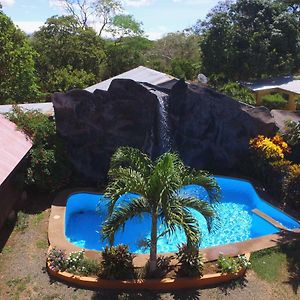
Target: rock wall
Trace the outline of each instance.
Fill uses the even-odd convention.
[[[155,122],[157,106],[157,100],[155,95],[139,84],[131,80],[124,80],[120,79],[113,81],[108,91],[96,90],[93,94],[83,90],[73,90],[66,93],[55,93],[52,100],[54,107],[57,130],[67,143],[70,159],[76,169],[85,176],[94,181],[100,180],[107,172],[111,155],[120,146],[126,145],[139,148],[148,153],[152,143],[153,130]]]
[[[53,97],[53,102],[58,133],[64,138],[68,146],[70,158],[76,169],[90,179],[96,181],[106,175],[112,153],[120,146],[126,145],[136,147],[153,156],[160,154],[162,143],[158,140],[164,135],[161,131],[164,127],[159,124],[164,118],[160,117],[162,100],[168,102],[166,108],[168,116],[168,133],[173,149],[179,152],[185,163],[195,168],[226,169],[234,168],[248,153],[248,143],[250,138],[259,134],[272,135],[276,132],[277,128],[269,111],[264,108],[255,108],[244,105],[211,89],[192,85],[188,86],[182,81],[177,82],[167,95],[165,90],[155,91],[155,87],[137,83],[131,80],[117,79],[112,81],[108,91],[96,90],[93,94],[82,90],[75,90],[65,93],[56,93]]]
[[[173,144],[186,164],[196,168],[204,168],[216,170],[224,170],[234,168],[239,161],[247,156],[249,139],[259,134],[263,134],[269,136],[274,135],[278,129],[268,109],[261,107],[254,108],[239,102],[219,93],[212,89],[195,85],[188,85],[183,81],[179,81],[171,90],[169,101],[169,114],[171,131],[173,136]]]

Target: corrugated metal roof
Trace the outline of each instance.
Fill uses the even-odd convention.
[[[16,125],[8,120],[3,116],[0,115],[0,177],[0,186],[28,152],[32,146],[31,140],[23,133],[17,129]]]
[[[159,85],[167,82],[176,80],[176,78],[172,76],[166,74],[143,66],[139,66],[139,67],[133,69],[101,82],[86,88],[85,90],[90,91],[88,92],[93,92],[97,89],[104,90],[108,90],[109,87],[112,80],[117,78],[122,79],[131,79],[140,82],[145,82],[149,83],[153,85]]]
[[[283,77],[266,80],[261,80],[250,83],[245,83],[244,85],[254,91],[266,90],[278,88],[287,91],[295,93],[300,95],[300,80],[295,78],[294,76],[287,76]]]
[[[26,111],[27,109],[28,111],[33,110],[37,110],[47,115],[52,116],[54,115],[54,110],[52,102],[48,102],[44,103],[33,103],[19,104],[17,105]],[[12,109],[13,105],[0,105],[0,114],[4,114],[12,111]]]

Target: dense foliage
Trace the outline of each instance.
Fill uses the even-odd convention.
[[[93,29],[89,28],[83,29],[79,26],[78,22],[71,16],[55,16],[48,19],[45,24],[39,31],[35,32],[31,39],[31,44],[39,55],[36,58],[36,62],[37,70],[45,91],[50,92],[54,92],[58,90],[64,90],[73,87],[83,87],[95,83],[95,80],[100,80],[104,71],[105,63],[104,42],[96,33]]]
[[[178,251],[176,254],[177,259],[180,267],[179,268],[177,272],[177,275],[181,277],[198,277],[202,276],[203,266],[204,266],[201,254],[200,253],[198,247],[190,246],[186,244],[185,244],[178,247]]]
[[[286,157],[292,149],[287,144],[279,134],[272,138],[261,136],[250,140],[251,155],[248,164],[248,169],[249,175],[254,176],[267,186],[269,190],[279,200],[280,198],[282,206],[288,205],[293,208],[300,209],[300,165],[289,160]]]
[[[19,129],[25,132],[33,140],[33,146],[29,153],[30,155],[30,163],[27,169],[26,183],[29,185],[33,185],[41,189],[50,190],[56,190],[62,187],[68,183],[70,174],[70,168],[62,140],[56,135],[56,129],[54,121],[50,119],[45,115],[38,111],[30,111],[26,112],[18,107],[14,107],[12,112],[8,114],[8,118],[17,125]]]
[[[194,29],[203,36],[201,45],[203,72],[210,76],[212,74],[219,74],[231,80],[246,80],[279,75],[286,75],[298,70],[300,66],[300,45],[299,14],[281,1],[249,0],[237,0],[236,2],[228,1],[221,2],[208,15],[205,21],[199,21]]]
[[[111,159],[111,164],[109,172],[109,182],[105,194],[111,201],[109,208],[109,215],[103,226],[102,230],[103,238],[108,238],[112,244],[117,231],[125,227],[126,222],[134,217],[147,213],[151,215],[150,261],[149,266],[150,273],[155,271],[157,264],[157,241],[161,236],[174,232],[176,228],[182,228],[186,234],[188,246],[199,246],[200,229],[198,223],[188,208],[192,208],[202,214],[207,220],[209,225],[214,212],[211,205],[207,202],[197,198],[184,196],[178,193],[178,189],[184,185],[193,184],[197,184],[202,186],[206,189],[211,201],[216,201],[219,197],[220,189],[215,179],[209,176],[209,174],[203,171],[192,170],[185,166],[177,154],[169,153],[165,153],[153,161],[138,149],[126,147],[120,147],[113,155]],[[126,202],[116,204],[120,196],[128,192],[140,195]],[[159,232],[158,223],[159,219],[166,228],[165,232]]]
[[[0,6],[0,85],[0,104],[34,102],[38,102],[41,96],[39,92],[38,82],[35,70],[34,61],[37,55],[30,45],[27,38],[24,33],[15,26],[11,20],[2,12]]]
[[[135,256],[129,252],[128,246],[124,245],[119,245],[117,246],[105,247],[102,253],[101,270],[101,278],[108,279],[130,279],[134,277],[134,271],[133,260]]]
[[[174,76],[178,78],[183,78],[189,80],[195,79],[200,69],[201,64],[200,61],[200,56],[199,43],[200,39],[196,34],[181,32],[174,33],[170,33],[158,40],[154,42],[152,47],[145,53],[146,66]]]
[[[233,82],[229,82],[218,88],[219,91],[225,94],[230,97],[231,97],[241,102],[251,105],[255,105],[255,103],[256,103],[254,94],[248,89],[244,87],[242,87],[239,83]]]
[[[283,135],[284,139],[286,140],[288,144],[292,146],[300,144],[300,121],[296,122],[297,121],[288,121],[286,124],[285,132]]]

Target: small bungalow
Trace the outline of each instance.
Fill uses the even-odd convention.
[[[278,78],[265,80],[260,80],[250,83],[244,83],[243,85],[247,87],[255,93],[256,99],[256,105],[262,105],[262,99],[265,95],[278,93],[282,95],[284,99],[288,101],[286,109],[291,110],[297,110],[297,100],[300,96],[300,78],[293,76],[286,76]]]
[[[19,203],[23,191],[24,175],[24,168],[26,157],[26,155],[32,146],[31,140],[23,133],[17,129],[16,125],[8,120],[4,116],[0,115],[0,229],[10,213]]]

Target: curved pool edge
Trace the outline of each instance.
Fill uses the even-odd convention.
[[[219,273],[206,274],[199,278],[174,278],[152,279],[119,280],[108,280],[91,277],[75,275],[67,272],[55,271],[50,269],[47,262],[47,268],[48,274],[62,281],[84,288],[96,288],[120,290],[158,290],[163,291],[185,289],[202,288],[223,283],[243,277],[246,272],[245,268],[241,269],[238,273],[234,274],[226,273],[225,274]],[[250,253],[246,253],[245,255],[248,260],[250,259]]]
[[[257,251],[275,246],[282,242],[288,242],[300,238],[300,227],[293,230],[281,230],[280,232],[240,242],[200,249],[201,252],[205,261],[213,261],[217,259],[222,252],[225,255],[235,256]],[[78,247],[68,241],[65,235],[65,213],[67,200],[71,195],[83,192],[83,193],[102,194],[94,189],[82,189],[68,189],[59,193],[53,202],[49,219],[48,232],[48,238],[50,246],[65,250],[68,253],[83,250],[83,248]],[[134,261],[135,267],[143,267],[149,258],[149,254],[136,254]],[[100,251],[84,249],[87,257],[94,258],[99,257]],[[158,255],[169,256],[173,256],[175,253],[164,253]]]

